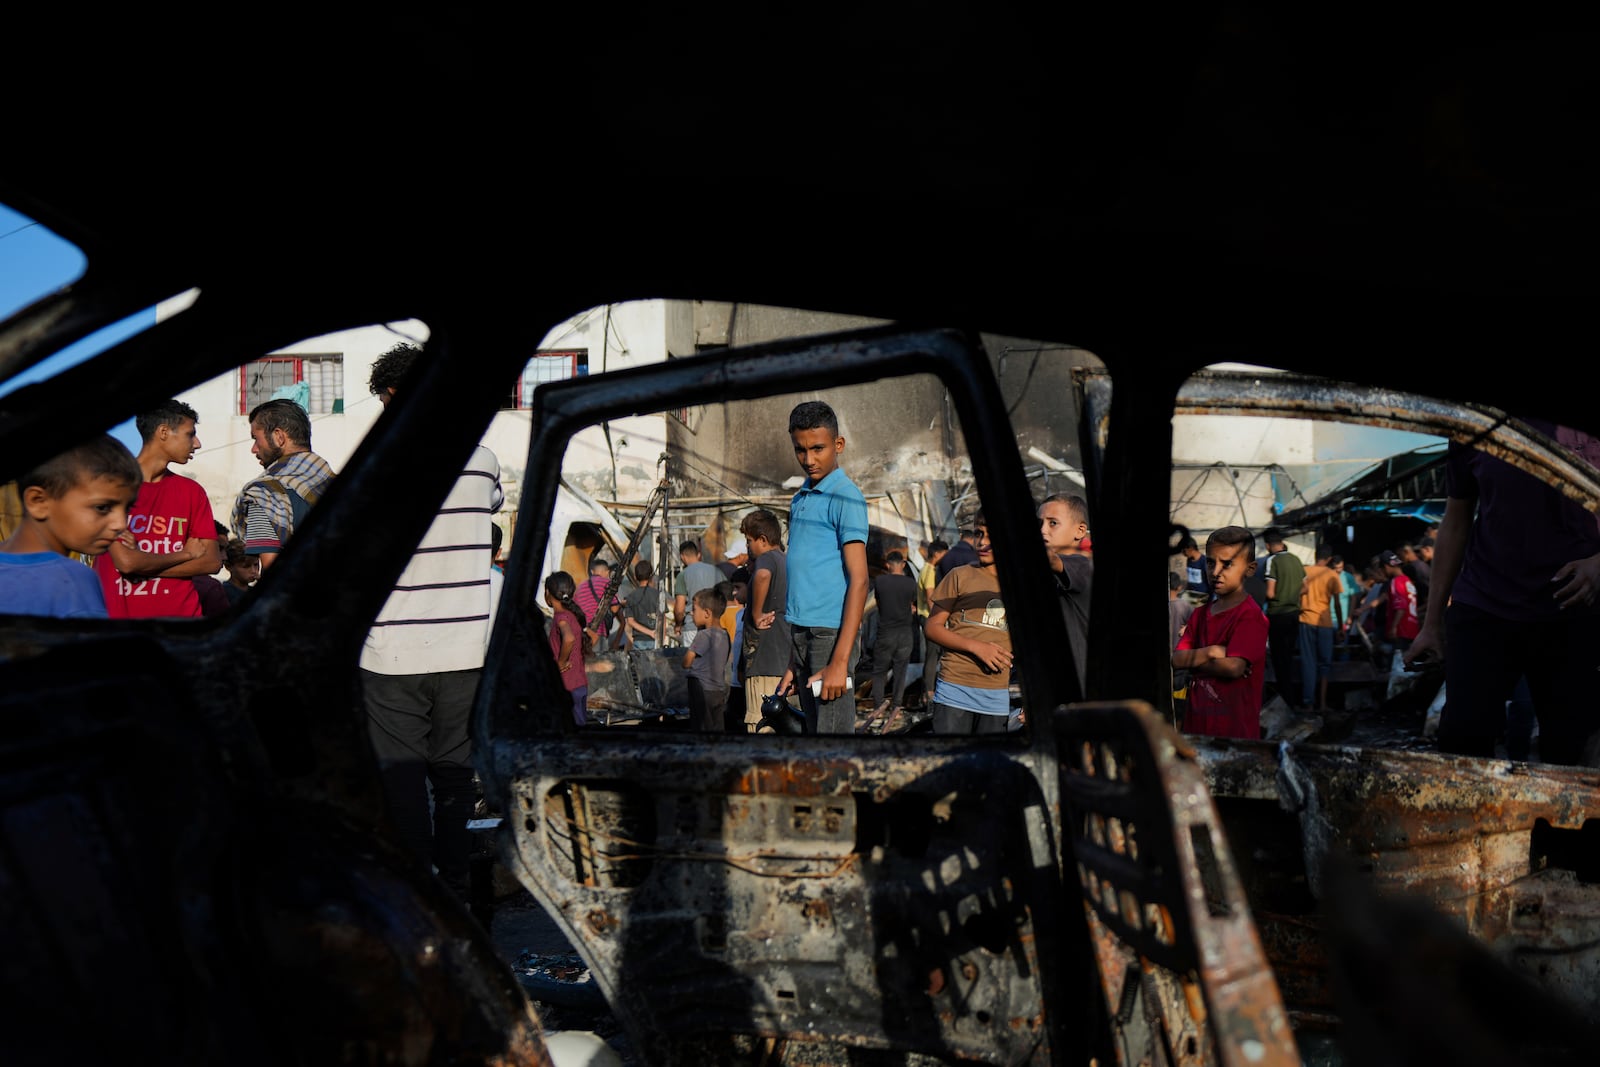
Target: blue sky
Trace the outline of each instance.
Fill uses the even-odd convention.
[[[73,245],[40,224],[0,204],[0,321],[7,318],[40,298],[80,278],[87,264],[84,255]],[[63,368],[83,361],[120,341],[156,324],[154,307],[101,330],[0,384],[0,396],[30,382],[46,378]],[[140,442],[131,419],[110,431],[136,452]]]

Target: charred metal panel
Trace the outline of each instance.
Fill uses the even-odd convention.
[[[1213,796],[1275,805],[1294,814],[1299,825],[1298,856],[1283,855],[1281,865],[1303,870],[1311,901],[1321,900],[1329,864],[1347,860],[1375,892],[1417,899],[1488,946],[1497,958],[1534,977],[1585,1013],[1600,1012],[1600,850],[1600,771],[1396,750],[1235,742],[1196,738],[1197,754]],[[1289,913],[1256,907],[1268,953],[1292,1010],[1331,1011],[1333,997],[1325,982],[1328,963],[1320,909],[1310,906]],[[1235,852],[1249,853],[1262,844],[1261,824],[1235,820],[1227,827]],[[1253,907],[1272,891],[1265,880],[1248,880]]]
[[[1206,370],[1188,378],[1178,396],[1174,415],[1218,414],[1285,417],[1342,422],[1427,433],[1470,444],[1552,485],[1592,511],[1600,506],[1600,472],[1567,449],[1504,412],[1487,406],[1448,401],[1393,389],[1358,386],[1332,380],[1301,375]]]
[[[1176,1064],[1299,1064],[1288,1017],[1258,938],[1222,826],[1191,750],[1147,705],[1084,704],[1057,714],[1064,827],[1070,841],[1085,915],[1090,924],[1111,1024],[1122,1063],[1165,1062]]]
[[[242,752],[221,749],[212,715],[192,699],[205,657],[178,660],[147,634],[101,635],[0,664],[0,898],[8,926],[0,1016],[7,1063],[80,1063],[132,1058],[151,1062],[469,1064],[549,1066],[537,1017],[507,968],[461,903],[379,832],[331,806],[302,803],[249,780]]]
[[[646,1062],[702,1064],[753,1056],[842,1065],[863,1049],[990,1063],[1042,1063],[1074,1059],[1094,1024],[1087,944],[1075,915],[1062,915],[1050,716],[1041,714],[1019,735],[965,744],[943,737],[797,737],[574,728],[530,603],[502,604],[473,726],[485,788],[507,805],[501,850],[528,889],[568,932]],[[575,430],[628,412],[710,402],[810,395],[806,390],[875,381],[887,388],[924,373],[949,389],[987,505],[1014,515],[1033,511],[1011,429],[981,349],[962,333],[878,330],[713,355],[539,387],[528,470],[555,470]],[[1065,631],[1053,593],[1020,565],[1000,573],[1009,619],[1048,647],[1064,647]],[[529,484],[508,573],[539,559],[554,488],[549,480]],[[1060,663],[1026,655],[1018,660],[1019,682],[1034,707],[1054,707],[1079,687]],[[999,527],[995,554],[1042,563],[1031,523]]]
[[[873,745],[871,758],[818,748],[815,739],[697,737],[623,744],[608,730],[601,745],[587,739],[498,745],[496,756],[511,783],[515,811],[502,830],[523,876],[567,930],[651,1063],[723,1062],[765,1041],[814,1045],[800,1062],[845,1063],[849,1048],[887,1048],[983,1063],[1051,1063],[1041,938],[1056,872],[1046,801],[1027,762],[1000,750],[930,754],[893,741]]]

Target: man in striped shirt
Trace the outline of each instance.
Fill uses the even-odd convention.
[[[476,805],[469,727],[470,712],[481,673],[490,617],[492,516],[504,502],[495,453],[480,445],[473,453],[368,634],[360,661],[370,735],[380,766],[389,818],[401,842],[437,869],[442,881],[465,896],[471,839],[466,825]],[[373,364],[369,382],[372,393],[387,407],[422,353],[417,347],[400,343]]]

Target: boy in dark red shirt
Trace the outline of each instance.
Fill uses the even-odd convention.
[[[1394,551],[1385,551],[1379,558],[1384,573],[1387,597],[1386,628],[1385,639],[1401,652],[1407,650],[1420,631],[1417,588],[1413,581],[1403,571],[1404,563]]]
[[[1260,740],[1260,713],[1269,622],[1259,606],[1244,590],[1244,580],[1255,571],[1255,537],[1247,528],[1229,525],[1213,532],[1206,542],[1206,565],[1212,576],[1213,601],[1195,608],[1171,658],[1173,668],[1189,670],[1188,705],[1183,726],[1186,733]]]

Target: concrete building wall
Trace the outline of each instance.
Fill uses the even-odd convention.
[[[312,448],[337,470],[341,470],[383,409],[367,387],[371,365],[380,354],[401,340],[424,344],[430,334],[425,323],[411,320],[348,330],[309,339],[265,355],[339,354],[342,358],[342,412],[312,415]],[[206,490],[217,518],[228,524],[238,491],[261,470],[252,452],[248,415],[241,410],[239,369],[233,369],[185,392],[179,397],[197,410],[202,449],[182,473],[197,480]],[[659,480],[658,460],[666,448],[665,417],[657,414],[619,420],[576,434],[569,449],[565,472],[577,485],[602,499],[642,499]],[[544,337],[540,350],[585,350],[590,375],[666,359],[665,302],[650,301],[593,309],[564,322]],[[505,409],[494,418],[482,442],[498,456],[508,503],[498,519],[510,534],[523,482],[531,425],[528,409]],[[184,305],[176,303],[157,314],[176,314]],[[684,336],[692,336],[692,326],[683,326]]]
[[[869,495],[896,492],[896,500],[882,502],[885,523],[904,526],[911,537],[949,534],[945,486],[970,481],[970,466],[953,408],[940,381],[929,375],[781,396],[729,406],[715,401],[675,412],[644,412],[582,430],[569,442],[562,473],[571,484],[599,501],[643,501],[659,481],[665,452],[679,457],[677,495],[786,497],[785,482],[799,474],[786,431],[790,408],[803,400],[822,399],[835,406],[847,444],[845,467]],[[591,375],[737,346],[881,325],[876,319],[744,304],[655,300],[587,309],[548,332],[540,350],[582,350]],[[988,336],[984,339],[1025,452],[1030,444],[1065,462],[1080,466],[1070,375],[1073,365],[1098,363],[1082,349]],[[427,325],[414,320],[348,330],[299,342],[273,354],[339,354],[342,358],[342,412],[313,415],[313,449],[340,470],[383,410],[366,386],[373,359],[399,340],[426,343]],[[205,486],[217,516],[228,523],[239,488],[259,474],[240,400],[240,371],[231,370],[182,394],[199,413],[202,449],[184,472]],[[506,409],[496,416],[483,441],[500,459],[508,504],[499,521],[513,535],[531,427],[529,410]],[[938,491],[921,495],[941,502],[930,509],[907,486],[936,486]]]
[[[662,477],[659,461],[668,444],[664,413],[646,413],[591,427],[576,434],[569,444],[562,472],[572,483],[599,500],[644,500]],[[641,301],[589,309],[548,332],[540,349],[586,348],[589,354],[589,375],[660,362],[669,357],[667,301]],[[513,415],[522,422],[522,449],[519,456],[527,455],[529,412],[502,413],[497,423]]]
[[[424,323],[414,320],[349,330],[309,339],[265,355],[342,354],[343,413],[312,415],[312,450],[329,462],[336,471],[342,468],[383,409],[367,387],[371,364],[378,355],[403,339],[424,343],[429,333]],[[217,519],[231,526],[231,513],[239,490],[262,470],[252,451],[248,415],[240,410],[240,370],[233,369],[185,392],[178,397],[196,410],[202,448],[182,472],[198,480],[206,490]]]
[[[713,411],[709,405],[678,426],[669,425],[669,440],[698,466],[712,466],[716,480],[744,492],[770,491],[798,473],[787,435],[788,414],[796,403],[820,399],[835,407],[847,445],[845,467],[867,493],[882,493],[928,479],[961,479],[971,470],[957,418],[942,383],[931,375],[887,380],[856,387],[796,392]],[[1076,467],[1081,467],[1076,410],[1071,383],[1072,367],[1101,365],[1091,353],[1071,346],[986,335],[981,339],[997,375],[1024,453],[1030,445]],[[884,320],[783,308],[698,302],[693,313],[698,347],[742,346],[882,325]],[[693,482],[692,491],[713,491],[714,483],[707,479]]]

